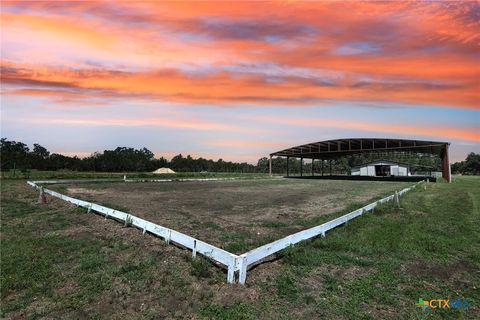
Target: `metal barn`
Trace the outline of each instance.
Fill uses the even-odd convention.
[[[319,160],[321,167],[321,175],[324,176],[324,162],[330,165],[330,176],[331,174],[331,160],[350,155],[375,152],[396,153],[410,153],[436,155],[441,158],[442,176],[447,182],[451,182],[451,175],[449,159],[449,142],[442,142],[401,139],[381,138],[349,138],[347,139],[338,139],[322,141],[300,145],[281,150],[270,154],[269,165],[270,176],[272,173],[272,157],[286,157],[286,176],[289,176],[289,158],[300,158],[300,176],[303,176],[303,163],[304,159],[311,159],[312,163],[312,170],[311,175],[314,176],[313,166],[314,160]]]

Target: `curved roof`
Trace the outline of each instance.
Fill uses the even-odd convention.
[[[403,151],[423,153],[441,155],[444,151],[446,145],[449,145],[449,142],[424,141],[420,140],[397,139],[383,138],[349,138],[341,139],[329,140],[305,144],[278,151],[270,154],[272,156],[281,156],[302,158],[325,159],[337,158],[341,156],[368,152],[377,151]]]

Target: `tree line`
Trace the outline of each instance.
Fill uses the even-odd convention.
[[[21,171],[33,169],[42,170],[60,170],[65,169],[77,171],[120,172],[148,172],[153,171],[161,167],[168,167],[175,171],[182,172],[200,172],[204,171],[211,172],[256,172],[256,166],[245,162],[241,163],[232,162],[221,159],[215,161],[202,158],[194,158],[189,155],[185,157],[180,154],[173,157],[170,161],[163,157],[156,158],[152,151],[145,148],[138,149],[125,147],[118,147],[113,150],[106,150],[102,152],[96,152],[89,156],[84,158],[80,158],[76,156],[68,156],[56,153],[51,153],[44,147],[39,144],[34,144],[31,150],[25,143],[14,141],[10,141],[3,137],[0,144],[1,162],[1,171],[5,170],[16,169]]]
[[[23,142],[12,141],[2,138],[0,145],[0,163],[2,171],[11,169],[24,170],[34,169],[51,171],[64,169],[76,171],[119,172],[150,172],[162,167],[168,167],[175,171],[182,172],[218,172],[269,173],[269,160],[265,157],[259,159],[256,165],[226,161],[220,159],[216,161],[202,158],[194,158],[189,155],[185,157],[181,154],[174,156],[170,161],[163,157],[156,158],[154,154],[146,148],[139,149],[124,147],[118,147],[113,150],[106,150],[102,152],[96,152],[86,158],[80,158],[76,156],[68,156],[56,153],[52,153],[39,144],[34,144],[32,150]],[[391,153],[373,152],[341,157],[328,161],[314,160],[313,165],[313,171],[318,174],[322,171],[327,174],[349,174],[351,168],[368,162],[380,159],[407,163],[411,165],[411,170],[428,171],[440,171],[441,163],[439,157],[431,155],[401,152]],[[467,156],[466,160],[452,164],[452,173],[480,175],[480,155],[472,152]],[[277,157],[272,159],[272,173],[285,174],[287,167],[287,160],[283,157]],[[301,163],[300,159],[290,158],[289,163],[289,170],[291,174],[300,173]],[[312,161],[306,158],[303,162],[303,171],[307,173],[312,171]]]
[[[472,152],[466,157],[466,160],[454,163],[451,166],[452,173],[458,173],[466,175],[480,175],[480,154],[476,154]]]

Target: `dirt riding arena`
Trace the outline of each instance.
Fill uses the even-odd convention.
[[[354,210],[355,206],[394,192],[405,187],[408,183],[390,182],[315,180],[269,179],[260,180],[207,181],[181,182],[123,183],[108,183],[65,185],[50,186],[50,188],[80,199],[93,202],[128,212],[153,222],[184,233],[222,248],[238,253],[293,233],[318,223],[347,208]]]

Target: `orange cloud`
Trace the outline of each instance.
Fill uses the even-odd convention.
[[[5,70],[2,74],[2,82],[33,87],[48,87],[55,88],[58,95],[72,96],[63,89],[77,90],[74,95],[82,94],[86,97],[98,97],[111,95],[158,99],[189,103],[251,104],[264,104],[281,103],[287,105],[295,105],[318,104],[327,100],[394,101],[400,102],[460,106],[476,109],[480,108],[480,93],[475,84],[459,84],[395,81],[384,83],[376,80],[340,79],[323,84],[314,79],[290,76],[286,77],[279,77],[273,82],[259,75],[241,74],[233,74],[229,72],[220,72],[203,75],[190,75],[175,69],[170,69],[147,72],[118,72],[109,70],[87,69],[78,70],[28,66],[18,66],[12,63],[2,62]],[[27,90],[26,94],[46,95],[44,91]],[[53,95],[51,88],[48,94]]]
[[[37,31],[48,33],[64,41],[71,42],[80,42],[86,45],[90,45],[99,48],[104,49],[112,45],[112,37],[108,35],[109,30],[99,30],[100,26],[98,25],[93,25],[77,18],[42,17],[37,15],[2,12],[2,27],[8,28],[27,29],[37,32]]]

